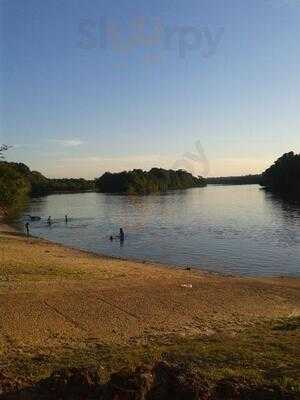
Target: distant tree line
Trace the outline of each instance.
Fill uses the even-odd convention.
[[[280,157],[275,163],[262,174],[261,185],[272,192],[277,193],[289,199],[293,199],[300,200],[300,154],[296,154],[293,152],[289,152]]]
[[[47,178],[39,172],[30,170],[29,167],[22,163],[5,162],[1,162],[2,168],[11,167],[25,179],[29,185],[30,190],[29,191],[31,196],[36,196],[45,195],[53,193],[68,192],[76,192],[89,191],[94,189],[94,180],[86,180],[82,178],[71,178],[53,179]]]
[[[261,181],[261,175],[259,174],[257,175],[252,175],[236,176],[222,177],[218,177],[206,178],[207,185],[208,184],[212,184],[231,185],[236,185],[255,184],[259,184]]]
[[[105,193],[138,194],[145,194],[163,192],[176,189],[184,189],[207,186],[205,184],[226,184],[230,185],[251,184],[260,184],[267,189],[291,199],[300,199],[300,155],[292,152],[285,154],[261,175],[254,175],[208,178],[196,177],[184,170],[168,170],[160,168],[152,168],[149,172],[138,169],[116,173],[105,172],[100,178],[94,180],[76,179],[50,179],[36,171],[31,171],[25,164],[8,162],[0,160],[0,217],[6,210],[13,211],[18,209],[28,196],[39,196],[54,193],[67,193],[89,191],[95,190]],[[4,153],[10,146],[1,145],[0,150],[0,159],[4,158]]]
[[[125,171],[118,173],[113,173],[107,172],[99,178],[95,180],[95,186],[96,190],[106,193],[140,194],[145,194],[161,192],[177,189],[184,189],[196,187],[201,187],[206,185],[205,179],[201,177],[195,177],[191,174],[183,170],[168,170],[160,168],[153,168],[149,171],[144,171],[140,169],[135,169],[131,171]]]
[[[25,202],[28,196],[40,196],[53,193],[72,192],[80,192],[94,190],[94,180],[76,179],[51,179],[47,178],[37,171],[31,171],[25,164],[2,161],[0,161],[0,214],[13,214],[19,210]]]

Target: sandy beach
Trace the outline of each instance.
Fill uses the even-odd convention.
[[[226,335],[233,338],[241,332],[259,324],[284,318],[292,318],[300,315],[300,278],[254,278],[226,277],[194,270],[190,271],[154,264],[121,260],[98,256],[38,239],[19,235],[3,225],[0,235],[0,349],[1,364],[5,371],[14,371],[17,375],[26,373],[25,362],[34,360],[36,367],[46,374],[49,370],[44,368],[43,360],[69,352],[87,351],[90,347],[103,350],[110,346],[129,345],[145,345],[170,338],[207,337]],[[79,362],[93,362],[90,357]]]
[[[70,337],[95,338],[110,341],[126,340],[146,334],[159,332],[200,333],[210,329],[220,328],[233,330],[258,319],[300,314],[300,280],[296,278],[279,277],[275,278],[247,278],[223,276],[194,270],[190,272],[180,268],[174,268],[151,263],[136,262],[103,257],[33,238],[12,235],[13,230],[3,226],[0,238],[1,242],[1,295],[5,301],[0,305],[7,336],[11,332],[13,341],[18,340],[21,331],[24,342],[24,326],[27,326],[26,343],[32,344],[52,343],[51,335],[44,336],[45,329],[55,333],[57,324],[62,335],[61,341],[68,341]],[[10,321],[10,302],[14,307],[15,321]]]

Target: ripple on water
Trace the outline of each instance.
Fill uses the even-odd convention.
[[[257,185],[247,186],[212,186],[152,196],[121,196],[92,193],[53,195],[33,200],[20,221],[21,226],[25,222],[26,214],[42,216],[42,220],[30,223],[31,233],[44,238],[80,248],[113,256],[154,261],[181,266],[197,266],[207,270],[231,274],[254,275],[300,275],[299,261],[300,257],[300,207],[289,204],[263,191]],[[125,229],[126,239],[124,243],[109,240],[110,234],[117,234],[121,226]],[[53,224],[50,228],[46,222],[49,215],[53,218]],[[68,224],[64,223],[66,213],[69,218]]]

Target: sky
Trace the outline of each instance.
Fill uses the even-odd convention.
[[[195,174],[210,176],[236,175],[261,172],[283,153],[290,151],[300,152],[300,121],[299,117],[300,89],[299,69],[300,59],[300,0],[50,0],[0,0],[0,142],[14,146],[7,154],[7,160],[22,162],[50,177],[77,177],[94,178],[106,171],[117,171],[136,168],[148,169],[155,166],[167,168],[184,168]]]

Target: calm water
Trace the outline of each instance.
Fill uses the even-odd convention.
[[[256,185],[248,186],[211,186],[183,191],[176,191],[161,195],[141,196],[122,196],[91,193],[54,195],[32,200],[25,214],[38,215],[42,217],[41,221],[31,223],[31,234],[79,248],[114,256],[154,261],[181,266],[197,266],[202,269],[230,274],[251,275],[300,275],[300,207],[286,203],[263,191]],[[126,238],[122,247],[119,242],[110,242],[109,235],[118,232],[120,225],[125,229]],[[53,226],[47,227],[46,220],[50,214],[54,221]],[[64,221],[64,214],[69,214],[70,222],[66,225]],[[25,222],[25,215],[20,222]]]

